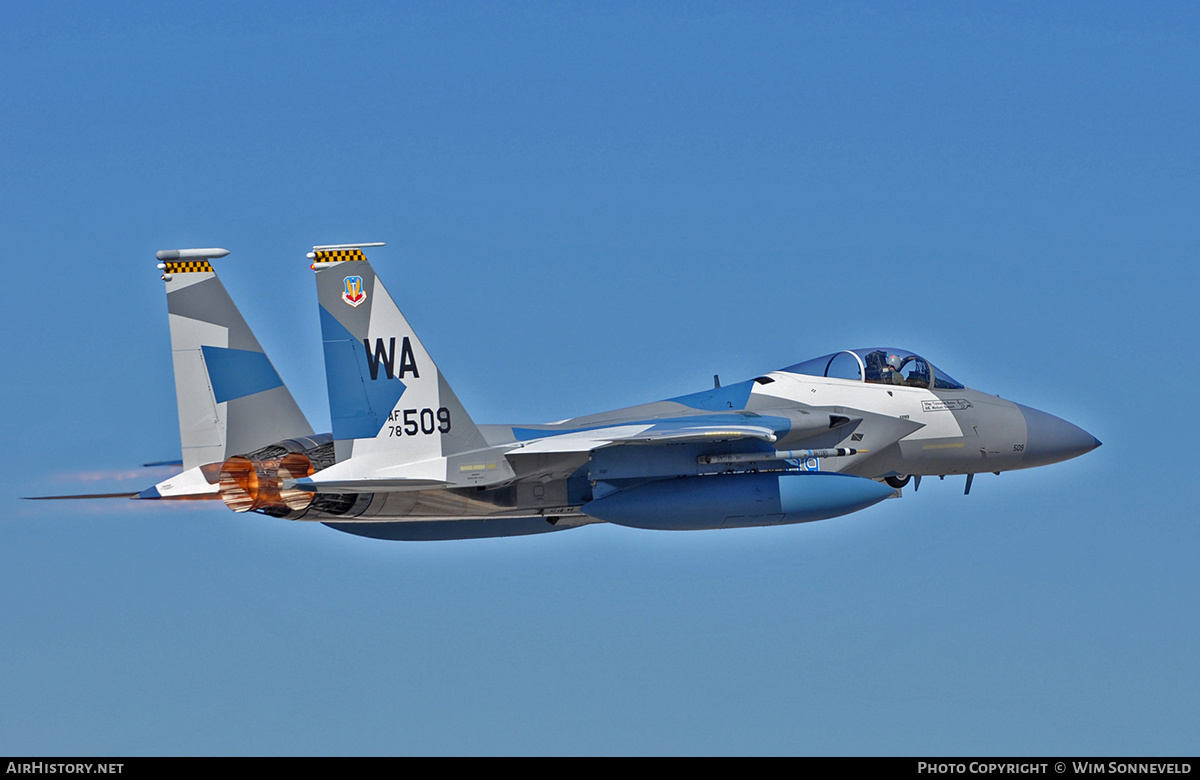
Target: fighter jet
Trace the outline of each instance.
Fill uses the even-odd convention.
[[[164,250],[157,255],[166,286],[183,457],[181,473],[133,496],[143,500],[214,499],[236,511],[323,523],[336,530],[379,539],[406,540],[457,539],[522,535],[607,523],[643,529],[690,530],[767,526],[828,519],[864,509],[920,484],[921,476],[966,475],[968,493],[974,474],[1037,467],[1073,458],[1101,445],[1096,438],[1061,418],[966,387],[917,353],[895,348],[846,349],[742,381],[637,406],[543,424],[479,425],[472,419],[365,256],[378,243],[316,246],[308,256],[316,280],[332,431],[316,435],[213,271],[210,261],[229,254],[223,249]]]

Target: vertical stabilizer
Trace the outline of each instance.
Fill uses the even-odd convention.
[[[310,256],[316,275],[333,434],[339,463],[353,456],[356,462],[387,463],[393,465],[441,462],[440,473],[449,468],[448,482],[456,482],[474,466],[445,462],[448,458],[487,447],[483,437],[362,252],[362,247],[379,244],[316,246]],[[476,464],[492,472],[474,477],[486,481],[508,471],[506,463]]]
[[[212,268],[209,260],[227,255],[227,249],[200,249],[163,250],[157,253],[166,286],[177,401],[184,469],[225,460],[228,456],[249,452],[284,439],[310,435],[314,432]]]

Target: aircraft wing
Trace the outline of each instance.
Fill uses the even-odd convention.
[[[544,433],[543,437],[521,443],[507,454],[512,455],[588,452],[605,447],[623,444],[659,444],[696,443],[756,439],[771,443],[778,438],[777,429],[768,424],[750,424],[743,422],[721,422],[678,420],[657,421],[659,422],[622,425],[579,431],[572,431],[556,435],[551,431],[514,428],[515,434]]]
[[[307,490],[353,492],[398,492],[423,489],[469,486],[477,474],[516,477],[507,459],[539,455],[584,455],[599,449],[620,445],[641,445],[721,442],[750,439],[773,443],[777,437],[777,425],[787,425],[788,420],[748,415],[709,416],[651,421],[576,429],[549,426],[512,429],[516,443],[412,463],[395,464],[382,457],[339,463],[310,477],[285,482],[284,486]]]

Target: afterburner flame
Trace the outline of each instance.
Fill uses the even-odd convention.
[[[221,498],[233,511],[241,513],[249,511],[274,509],[298,511],[306,509],[313,500],[313,494],[302,490],[282,488],[282,483],[286,480],[311,476],[314,472],[310,459],[304,454],[290,453],[280,458],[261,460],[252,460],[244,456],[234,456],[227,459],[223,465],[220,473],[219,490]]]

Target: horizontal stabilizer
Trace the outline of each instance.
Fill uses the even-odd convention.
[[[140,495],[136,492],[131,493],[116,493],[94,494],[67,495],[59,496],[36,496],[24,497],[24,500],[68,500],[91,499],[105,499],[118,498],[133,499]]]
[[[489,486],[511,481],[515,476],[511,466],[502,454],[494,449],[457,454],[449,457],[433,458],[417,462],[396,464],[385,456],[355,458],[335,464],[308,477],[285,482],[284,487],[323,492],[367,493],[407,491],[432,488]]]
[[[216,500],[220,498],[218,478],[219,474],[218,464],[208,464],[206,465],[189,469],[137,494],[138,498],[144,499],[191,500]]]
[[[392,492],[453,487],[452,483],[440,480],[391,478],[375,479],[354,479],[341,481],[329,480],[314,481],[310,477],[293,481],[289,480],[282,482],[282,487],[317,492],[362,493]]]

